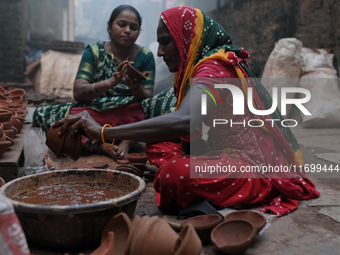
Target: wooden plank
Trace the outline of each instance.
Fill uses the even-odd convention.
[[[19,168],[23,166],[24,162],[23,147],[23,141],[24,133],[30,129],[32,125],[30,124],[24,124],[22,129],[21,132],[16,135],[13,139],[14,143],[3,155],[0,159],[0,176],[7,182],[12,180],[18,177],[22,173],[19,173]]]

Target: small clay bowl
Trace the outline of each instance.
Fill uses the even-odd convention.
[[[118,164],[127,164],[130,162],[128,160],[118,159],[116,160]]]
[[[3,126],[4,127],[2,123],[0,123],[0,138],[2,136],[4,128],[3,130]]]
[[[10,138],[13,139],[15,135],[15,133],[14,129],[10,128],[12,129],[4,130],[3,129],[3,133]]]
[[[197,255],[201,254],[203,248],[202,245],[201,241],[196,232],[191,224],[185,226],[182,230],[179,235],[181,242],[181,243],[174,255],[189,255],[187,254],[193,255]]]
[[[154,255],[173,255],[178,249],[181,243],[179,236],[169,225],[164,219],[159,218],[157,221],[152,224],[150,228],[143,247],[143,254]]]
[[[211,232],[215,226],[216,227],[219,223],[221,223],[223,219],[222,216],[215,214],[211,214],[207,215],[199,215],[188,219],[182,222],[181,225],[182,228],[190,224],[194,227],[195,230],[202,242],[202,244],[206,244],[210,243],[210,236]]]
[[[224,217],[225,222],[226,221],[233,220],[245,220],[253,224],[256,229],[258,234],[263,228],[266,224],[267,222],[266,218],[260,213],[254,211],[244,210],[238,210],[240,211],[235,211],[228,214]]]
[[[7,101],[3,100],[0,100],[0,106],[5,106],[6,107],[11,106],[11,103]]]
[[[5,152],[6,152],[9,147],[13,145],[14,144],[10,141],[6,140],[7,141],[1,141],[0,144],[0,158],[2,157]]]
[[[141,219],[139,215],[136,215],[133,220],[132,225],[130,229],[130,233],[126,242],[126,249],[124,253],[124,255],[129,255],[130,253],[131,242],[135,232],[136,232],[136,227],[140,224],[138,223],[142,220]]]
[[[3,129],[6,130],[11,128],[12,126],[13,122],[10,118],[10,120],[3,122],[2,121],[3,127]]]
[[[74,137],[75,141],[72,141],[71,135],[67,132],[65,135],[66,137],[64,143],[63,150],[63,154],[75,161],[78,160],[81,155],[82,147],[82,138],[79,132],[75,133]]]
[[[146,165],[141,163],[131,163],[131,165],[137,168],[138,168],[143,174],[146,169]]]
[[[60,126],[58,127],[51,127],[47,133],[46,142],[47,147],[49,147],[51,151],[55,154],[58,159],[62,157],[65,139],[66,137],[65,132],[62,137],[59,137],[58,132],[59,132],[61,127]]]
[[[132,154],[128,154],[127,157],[130,163],[140,163],[145,164],[147,161],[148,160],[146,154],[144,153],[130,153]]]
[[[114,244],[114,252],[111,254],[122,255],[123,255],[126,249],[127,242],[130,231],[132,224],[132,223],[129,217],[124,213],[119,213],[110,219],[106,224],[103,230],[101,238],[102,245],[109,236],[109,232],[113,232],[115,233]]]
[[[11,117],[12,124],[11,128],[12,126],[15,127],[18,131],[20,133],[23,127],[23,123],[22,123],[15,117]]]
[[[127,75],[128,75],[130,79],[134,81],[136,79],[140,82],[146,80],[147,80],[146,76],[140,71],[132,65],[133,64],[128,63],[127,68]]]
[[[6,135],[4,132],[0,137],[0,142],[2,142],[6,141]]]
[[[11,111],[5,110],[0,110],[0,122],[4,122],[9,120],[13,113]]]
[[[120,254],[113,251],[115,251],[116,241],[115,242],[117,234],[114,234],[114,232],[110,231],[107,236],[106,240],[93,252],[92,251],[91,255],[110,255],[115,254],[119,255]],[[80,253],[79,255],[81,255]]]
[[[147,216],[143,216],[140,223],[138,227],[138,231],[136,232],[134,237],[131,243],[130,254],[137,255],[143,255],[143,250],[146,239],[148,235],[149,230],[153,223],[159,220],[158,216],[149,217]]]
[[[143,176],[143,175],[140,170],[130,165],[120,165],[115,169],[118,171],[127,172],[138,176],[142,178]]]
[[[221,223],[212,230],[211,235],[211,240],[214,245],[221,251],[230,254],[244,254],[251,245],[257,235],[257,231],[253,224],[247,221],[243,220],[234,220],[230,221],[226,221]]]

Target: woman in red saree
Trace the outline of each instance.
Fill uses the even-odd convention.
[[[233,115],[233,98],[229,89],[212,89],[216,79],[238,79],[237,86],[244,92],[244,98],[247,98],[247,87],[252,88],[253,106],[259,110],[270,109],[271,99],[268,93],[248,68],[247,61],[249,55],[244,49],[234,46],[227,32],[217,23],[199,10],[188,6],[182,6],[163,11],[157,31],[157,38],[159,43],[158,56],[162,57],[171,72],[175,72],[175,88],[177,100],[177,109],[172,113],[131,124],[104,129],[92,120],[86,112],[63,119],[53,126],[63,125],[61,132],[69,127],[71,134],[81,128],[88,136],[94,139],[101,138],[101,130],[106,140],[114,139],[127,139],[147,142],[146,152],[151,163],[159,167],[154,182],[156,193],[156,205],[163,209],[175,202],[181,209],[202,198],[219,207],[227,207],[236,204],[248,204],[261,203],[265,210],[280,215],[284,215],[297,208],[299,200],[319,197],[319,193],[304,173],[291,171],[283,173],[270,172],[241,172],[240,170],[253,167],[272,166],[303,166],[302,155],[295,138],[289,128],[282,126],[280,121],[266,121],[270,120],[284,120],[277,110],[269,116],[256,116],[251,112],[244,101],[244,115]],[[188,149],[188,143],[196,140],[197,131],[202,121],[210,127],[208,140],[209,152],[202,155],[194,155]],[[203,167],[212,165],[236,169],[236,172],[224,172],[218,175],[197,174],[193,172],[192,164]],[[209,92],[221,98],[221,104],[214,105],[213,100],[207,100],[207,115],[203,116],[189,109],[201,109],[201,96]],[[263,127],[252,127],[248,125],[213,125],[216,118],[230,120],[234,123],[246,123],[254,119],[263,122]],[[181,142],[167,142],[181,137]]]

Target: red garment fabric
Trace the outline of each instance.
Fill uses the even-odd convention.
[[[210,112],[205,120],[205,124],[210,126],[208,144],[212,150],[222,150],[226,148],[231,148],[214,156],[203,156],[183,155],[180,144],[167,142],[147,145],[146,150],[150,163],[159,166],[154,183],[156,194],[156,203],[158,207],[165,208],[175,201],[179,207],[183,208],[200,198],[203,198],[220,207],[227,207],[237,203],[248,204],[261,203],[265,211],[281,215],[285,215],[297,208],[299,200],[317,197],[319,194],[310,180],[291,173],[288,178],[273,174],[250,173],[226,174],[219,176],[222,178],[206,178],[190,175],[190,165],[193,161],[195,165],[207,165],[209,161],[214,164],[237,166],[238,171],[241,167],[260,165],[285,165],[285,154],[282,150],[280,144],[273,139],[272,135],[260,128],[243,127],[243,125],[228,126],[220,125],[212,126],[213,119],[217,116],[221,117],[221,110],[225,119],[231,119],[235,122],[242,122],[254,118],[245,105],[245,114],[236,116],[232,112],[232,96],[229,90],[223,90],[221,97],[224,103],[222,107],[216,107]],[[236,77],[235,70],[229,65],[219,60],[210,60],[203,63],[196,71],[194,75],[198,83],[200,77],[210,77],[219,78],[223,76]],[[198,84],[192,86],[199,86]]]
[[[98,112],[91,109],[87,107],[75,107],[71,108],[70,113],[71,115],[82,112],[82,111],[87,110],[95,121],[102,125],[109,124],[113,126],[117,126],[136,122],[146,119],[145,115],[140,103],[136,102],[127,105],[109,110],[102,111]]]
[[[146,119],[145,115],[140,103],[136,102],[124,106],[112,109],[99,112],[93,110],[87,107],[75,107],[71,108],[70,113],[71,115],[79,113],[85,110],[87,110],[93,119],[101,125],[109,124],[112,126],[117,126],[137,122]],[[86,137],[82,136],[82,143],[86,142]]]

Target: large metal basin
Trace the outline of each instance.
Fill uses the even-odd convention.
[[[125,212],[128,216],[132,217],[136,208],[137,200],[142,194],[145,189],[145,182],[140,177],[127,173],[111,170],[85,169],[74,169],[68,170],[51,171],[19,178],[11,181],[4,185],[0,190],[0,194],[8,198],[13,205],[16,213],[21,223],[27,239],[29,243],[32,242],[39,245],[56,248],[67,248],[76,247],[99,246],[103,227],[111,217],[121,212]],[[121,197],[98,203],[69,206],[55,206],[37,205],[19,202],[12,199],[13,198],[32,189],[34,190],[51,184],[79,184],[92,186],[109,188],[119,190],[126,194]]]

